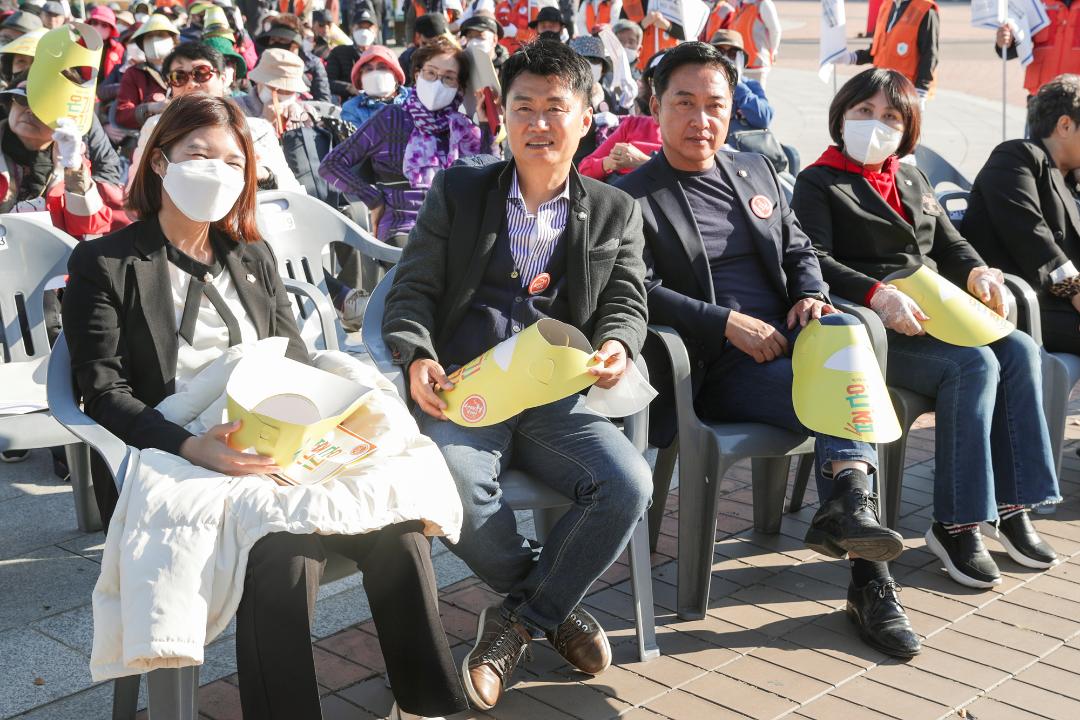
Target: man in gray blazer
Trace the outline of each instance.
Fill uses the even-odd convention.
[[[583,397],[576,394],[487,427],[464,427],[445,420],[446,405],[434,391],[453,387],[446,374],[541,319],[552,318],[577,326],[597,349],[597,385],[608,388],[616,384],[643,343],[646,329],[642,223],[639,207],[621,191],[576,174],[571,158],[592,120],[588,99],[593,79],[586,61],[562,44],[542,40],[508,59],[502,70],[503,105],[513,160],[480,167],[452,167],[436,177],[411,234],[387,300],[382,332],[398,363],[405,367],[421,430],[440,445],[465,506],[461,541],[450,548],[494,589],[507,595],[504,602],[481,613],[475,646],[463,662],[463,681],[472,704],[485,710],[494,706],[531,640],[546,636],[566,660],[585,673],[598,674],[611,663],[610,645],[598,622],[579,605],[586,591],[622,552],[652,493],[649,465],[610,421],[585,408]],[[512,509],[503,501],[497,477],[511,463],[575,501],[554,527],[542,549],[519,534]]]

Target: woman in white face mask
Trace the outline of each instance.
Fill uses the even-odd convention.
[[[164,110],[168,86],[160,71],[163,62],[175,46],[179,32],[169,19],[160,14],[153,14],[133,35],[131,40],[139,48],[144,59],[126,70],[122,76],[116,102],[116,123],[122,127],[138,130],[148,117],[159,114]]]
[[[486,121],[479,127],[459,111],[468,66],[465,54],[446,37],[439,36],[417,49],[412,60],[415,87],[409,90],[401,105],[391,105],[376,114],[356,133],[326,156],[320,166],[320,175],[339,190],[359,197],[371,210],[378,237],[386,241],[403,244],[416,219],[417,212],[437,171],[449,166],[459,158],[490,151],[492,142]],[[374,169],[374,183],[369,172],[362,177],[356,170],[362,164]]]
[[[254,85],[248,94],[237,99],[238,103],[249,117],[262,117],[273,125],[279,137],[284,133],[295,128],[315,126],[321,118],[316,105],[304,102],[298,95],[307,92],[308,87],[303,78],[304,63],[295,53],[279,48],[271,48],[264,51],[257,66],[247,75]]]
[[[360,129],[371,116],[388,104],[401,105],[409,91],[404,87],[404,75],[392,51],[383,46],[373,45],[364,52],[351,70],[351,82],[356,94],[342,105],[341,117]]]
[[[66,335],[74,362],[82,369],[78,382],[88,415],[128,444],[177,456],[206,471],[193,471],[210,482],[273,482],[248,476],[275,471],[273,459],[232,449],[227,442],[240,423],[220,424],[195,435],[154,409],[162,400],[188,388],[198,373],[235,345],[275,336],[288,339],[287,357],[298,362],[311,363],[273,255],[258,231],[254,149],[241,111],[229,100],[193,93],[171,101],[149,143],[127,200],[140,221],[93,243],[81,243],[72,255],[64,308]],[[437,592],[421,521],[374,525],[375,530],[354,536],[271,533],[252,545],[246,563],[239,566],[243,587],[237,615],[237,662],[243,716],[271,720],[322,717],[315,666],[311,659],[310,622],[321,573],[319,562],[331,550],[354,560],[361,571],[398,703],[391,715],[397,718],[449,715],[467,708],[454,660],[439,621]],[[106,524],[117,502],[116,491],[108,472],[95,475],[95,490]],[[188,528],[190,512],[167,499],[165,514]],[[174,557],[161,552],[161,577],[178,570]]]
[[[906,77],[894,70],[870,69],[849,80],[835,96],[829,114],[829,131],[835,145],[798,175],[791,206],[818,251],[823,277],[835,294],[874,309],[888,330],[888,383],[936,399],[937,433],[933,523],[926,533],[927,547],[936,554],[953,579],[968,587],[985,588],[1001,583],[999,568],[980,540],[980,527],[999,538],[1013,561],[1030,568],[1047,568],[1057,561],[1053,549],[1040,538],[1026,516],[1029,507],[1061,500],[1043,411],[1039,349],[1028,335],[1017,330],[985,346],[965,347],[938,340],[936,329],[960,320],[940,306],[930,310],[890,283],[890,277],[924,268],[932,269],[1004,317],[1011,299],[1000,270],[990,268],[953,226],[923,172],[900,158],[912,153],[919,140],[921,117],[916,89]]]

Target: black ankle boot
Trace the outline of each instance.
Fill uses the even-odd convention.
[[[921,642],[911,625],[897,596],[898,586],[891,577],[872,581],[860,588],[853,584],[849,586],[846,612],[857,628],[861,638],[870,646],[890,656],[908,658],[915,656],[921,651]]]
[[[869,482],[866,474],[856,470],[845,470],[837,475],[831,497],[823,503],[814,517],[805,539],[806,545],[817,552],[832,557],[841,558],[849,554],[866,560],[887,562],[898,556],[904,548],[902,537],[897,533],[881,525],[878,520],[876,496],[869,492]]]

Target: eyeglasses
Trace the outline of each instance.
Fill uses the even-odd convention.
[[[457,75],[443,74],[441,75],[434,69],[425,65],[420,72],[420,77],[429,82],[433,82],[437,80],[441,81],[443,85],[452,88],[457,88],[459,83]]]
[[[28,100],[27,96],[11,93],[3,96],[5,98],[9,99],[13,103],[18,105],[24,108],[28,107]]]
[[[205,84],[217,75],[217,71],[211,67],[203,66],[198,66],[191,71],[181,70],[175,70],[171,71],[167,74],[166,78],[170,85],[175,88],[180,88],[186,86],[192,81],[198,84]]]

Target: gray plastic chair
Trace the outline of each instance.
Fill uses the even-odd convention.
[[[797,456],[808,456],[814,450],[814,438],[763,423],[708,423],[701,420],[694,409],[689,356],[682,338],[670,327],[650,326],[649,330],[662,344],[671,363],[675,398],[678,434],[672,446],[661,451],[654,475],[654,499],[667,493],[675,460],[679,459],[679,516],[677,601],[679,618],[691,620],[702,618],[707,611],[720,487],[726,472],[743,459],[751,459],[754,526],[757,531],[772,534],[780,530],[791,458]],[[867,328],[879,363],[884,371],[885,356],[884,331],[877,317],[866,309],[836,300],[838,306],[859,317]],[[812,457],[801,460],[793,495],[799,504],[813,466]]]
[[[47,390],[48,402],[55,420],[86,445],[86,478],[89,478],[89,448],[98,453],[107,465],[118,491],[122,490],[132,449],[82,412],[73,381],[70,354],[64,333],[60,333],[49,359]],[[198,720],[199,667],[194,667],[156,670],[147,674],[148,712],[152,720]],[[140,675],[133,675],[114,680],[112,720],[133,720],[136,716]],[[311,303],[322,316],[324,329],[328,315],[333,318],[333,311],[320,290],[311,284],[286,278],[284,284],[287,291]],[[356,564],[344,556],[327,552],[327,560],[320,584],[325,584],[358,572]],[[99,512],[87,479],[86,494],[96,516]],[[332,339],[333,334],[323,337]]]
[[[917,167],[926,175],[933,189],[937,190],[938,186],[946,183],[951,184],[962,190],[971,191],[972,183],[955,167],[935,151],[924,145],[918,145],[914,152]]]
[[[282,277],[298,279],[316,286],[329,298],[325,275],[335,264],[348,262],[351,254],[359,252],[360,260],[357,267],[351,269],[345,284],[371,292],[383,273],[383,265],[397,264],[403,249],[385,244],[326,203],[302,193],[276,190],[258,192],[259,211],[258,216],[259,228],[275,253]],[[338,331],[334,335],[338,344],[345,336],[338,323]],[[301,304],[300,314],[303,319],[307,317],[308,309]]]
[[[644,517],[639,522],[629,542],[629,559],[635,613],[638,654],[641,661],[651,660],[660,654],[655,635],[655,620],[647,522]],[[500,474],[499,481],[506,502],[515,510],[532,510],[538,539],[542,542],[550,530],[573,501],[523,472],[511,468]],[[391,353],[382,336],[381,330],[386,298],[396,273],[396,268],[391,268],[369,298],[362,329],[362,336],[370,358],[383,375],[394,383],[403,399],[408,397],[401,368],[392,362]],[[643,453],[647,447],[648,425],[647,409],[637,415],[624,419],[623,431],[638,450]],[[639,358],[638,367],[647,378],[647,370]]]
[[[36,360],[50,354],[50,349],[43,308],[46,284],[52,279],[66,276],[68,258],[77,241],[62,231],[14,214],[0,215],[0,344],[5,350],[0,356],[0,362],[22,362]],[[77,526],[81,532],[92,532],[101,528],[101,522],[90,483],[87,449],[46,410],[22,415],[0,416],[0,451],[23,450],[64,446],[73,490]],[[23,324],[29,329],[29,343],[23,335]]]

